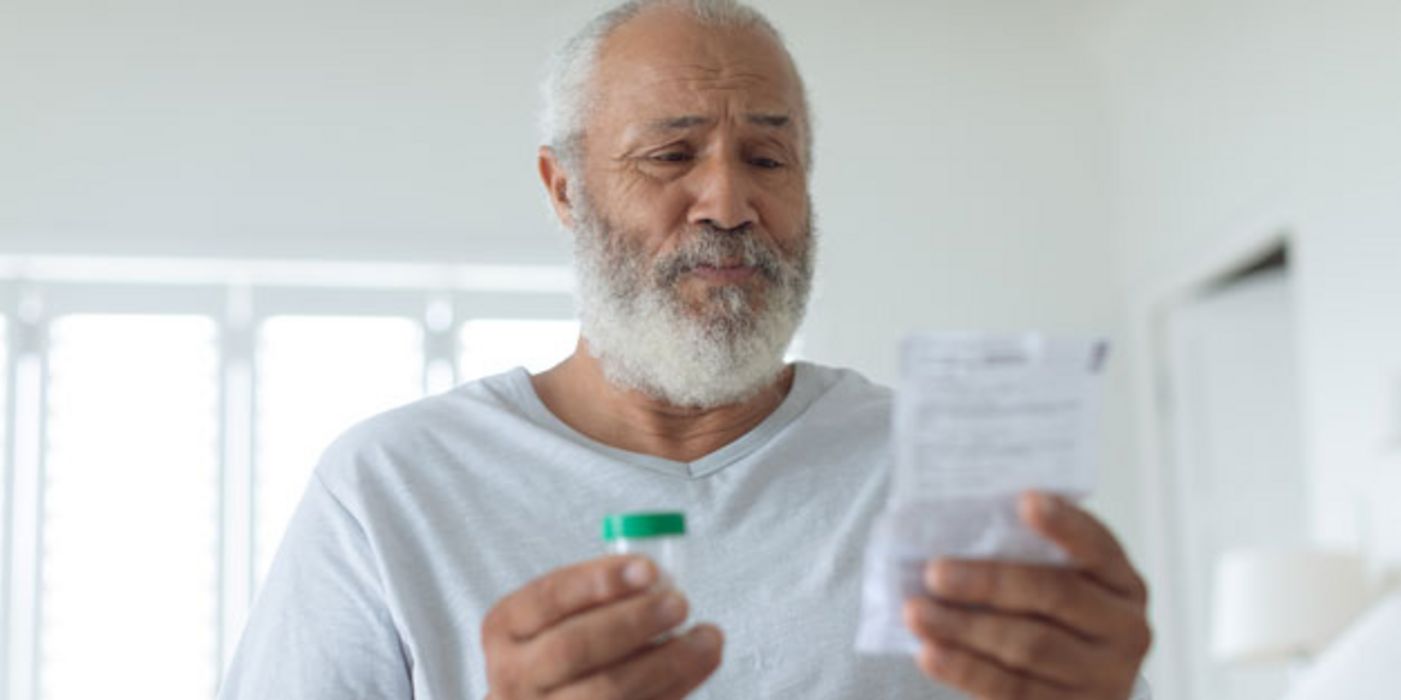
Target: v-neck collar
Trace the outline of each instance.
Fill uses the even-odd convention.
[[[692,480],[704,478],[721,470],[742,458],[764,443],[809,407],[822,392],[817,374],[809,363],[795,362],[793,382],[788,393],[778,407],[755,426],[735,440],[694,461],[684,462],[617,448],[594,439],[574,429],[549,410],[536,392],[526,369],[519,366],[502,376],[517,407],[533,421],[586,447],[620,461],[644,468]]]

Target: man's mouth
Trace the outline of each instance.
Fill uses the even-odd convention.
[[[748,280],[758,272],[757,267],[740,263],[722,263],[718,265],[701,264],[693,268],[690,272],[708,281],[724,283],[734,283]]]

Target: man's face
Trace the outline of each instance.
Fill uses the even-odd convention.
[[[599,58],[594,93],[599,100],[586,127],[582,176],[591,207],[626,240],[618,243],[656,262],[716,232],[747,228],[757,244],[787,258],[801,255],[808,243],[810,217],[802,137],[807,126],[797,79],[785,55],[770,37],[756,30],[720,29],[699,25],[679,12],[653,11],[630,21],[609,37]],[[720,266],[700,265],[678,272],[674,282],[678,294],[697,312],[704,313],[720,289],[743,290],[751,302],[760,303],[762,287],[773,282],[760,270],[726,259]]]
[[[754,30],[720,29],[697,24],[679,12],[654,11],[633,19],[611,35],[600,53],[594,85],[595,107],[585,127],[581,168],[571,194],[585,336],[611,376],[622,384],[648,390],[675,403],[710,405],[738,400],[772,380],[782,365],[781,354],[802,316],[811,274],[811,220],[803,147],[806,123],[798,80],[785,54],[768,35]]]

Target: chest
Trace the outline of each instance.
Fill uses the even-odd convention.
[[[815,502],[800,488],[780,497],[762,489],[751,489],[754,498],[725,498],[701,490],[665,506],[686,509],[691,521],[682,556],[680,582],[692,604],[692,620],[713,622],[727,634],[723,665],[694,698],[946,698],[903,657],[860,657],[852,651],[860,609],[861,560],[870,523],[884,501],[879,483],[852,483],[833,490],[841,496]],[[482,617],[502,596],[550,569],[605,553],[592,530],[565,517],[565,523],[510,528],[486,537],[444,532],[438,538],[439,553],[422,557],[429,570],[399,577],[392,596],[404,641],[413,657],[415,689],[422,698],[484,697],[488,691],[479,639]],[[587,531],[580,535],[558,536],[565,524]]]
[[[859,613],[862,558],[871,523],[885,503],[888,470],[882,435],[869,429],[820,430],[814,438],[781,440],[744,461],[702,479],[679,479],[601,460],[561,443],[542,442],[532,454],[513,453],[512,461],[461,459],[437,482],[419,485],[391,510],[413,521],[380,520],[370,535],[385,558],[386,594],[411,664],[416,698],[484,697],[488,691],[479,639],[483,616],[503,596],[552,569],[605,554],[598,527],[605,514],[645,509],[679,510],[688,514],[681,585],[692,603],[693,619],[712,622],[726,632],[724,662],[695,698],[948,698],[921,676],[907,657],[860,657],[852,651]]]

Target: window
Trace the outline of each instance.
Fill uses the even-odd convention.
[[[71,700],[102,697],[184,700],[213,698],[253,598],[321,453],[335,437],[360,420],[462,382],[522,364],[539,371],[571,352],[577,328],[571,316],[570,281],[555,267],[436,267],[312,264],[225,266],[187,261],[83,261],[27,259],[25,281],[0,279],[0,488],[0,606],[0,698],[7,700]],[[446,280],[444,288],[417,288],[422,279]]]
[[[51,326],[48,366],[47,439],[44,443],[38,689],[45,700],[80,700],[99,697],[209,698],[217,684],[218,546],[218,374],[217,327],[211,319],[192,316],[77,315],[56,319]]]
[[[567,357],[574,349],[579,333],[579,323],[572,320],[479,319],[464,322],[459,333],[459,375],[465,381],[495,374],[521,365],[533,373],[548,369]]]
[[[337,435],[359,420],[422,396],[424,377],[423,334],[418,323],[408,318],[372,317],[278,316],[266,320],[257,331],[256,490],[255,515],[257,523],[256,550],[257,579],[261,580],[321,452]]]

